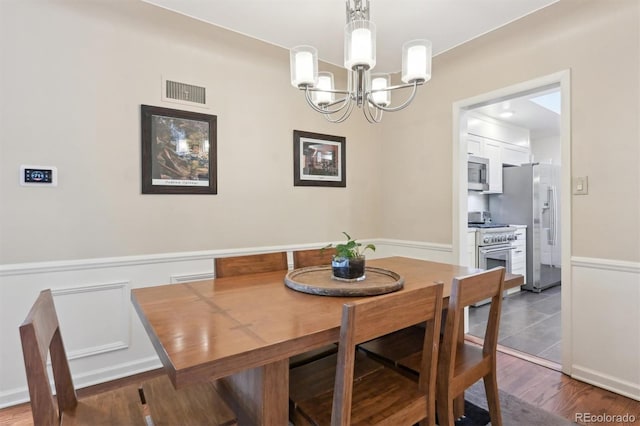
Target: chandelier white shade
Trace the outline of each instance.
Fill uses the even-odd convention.
[[[347,23],[344,30],[344,65],[348,73],[347,89],[343,90],[335,90],[333,74],[325,72],[318,73],[318,61],[317,50],[311,46],[296,46],[290,50],[291,85],[305,92],[305,97],[309,105],[331,122],[342,122],[350,116],[354,106],[362,109],[367,121],[374,123],[380,122],[384,111],[398,111],[409,105],[415,96],[418,87],[431,79],[432,44],[429,40],[414,40],[404,43],[402,50],[402,68],[401,79],[404,84],[391,86],[390,74],[371,74],[376,64],[376,25],[369,20],[369,0],[346,0]],[[406,89],[410,91],[403,102],[396,106],[391,106],[391,91]]]
[[[312,87],[316,84],[318,77],[318,70],[317,49],[311,46],[298,46],[291,49],[290,54],[291,80],[293,87]]]
[[[350,22],[345,26],[344,64],[347,69],[354,70],[359,66],[363,66],[366,69],[372,69],[376,63],[376,50],[375,25],[373,22],[365,20],[356,20]]]
[[[432,46],[430,40],[414,40],[404,43],[403,47],[402,70],[402,81],[405,83],[411,83],[416,80],[425,82],[430,80],[431,76],[431,68]]]
[[[317,82],[318,80],[317,86],[318,91],[313,92],[313,100],[316,105],[320,106],[327,105],[331,103],[335,100],[335,94],[332,92],[334,88],[334,78],[332,73],[328,72],[319,72]]]
[[[386,107],[390,104],[391,96],[391,91],[386,90],[390,85],[390,78],[389,74],[373,74],[371,77],[372,98],[375,104]]]

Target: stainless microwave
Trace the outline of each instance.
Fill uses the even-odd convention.
[[[489,159],[475,156],[468,156],[468,190],[484,191],[489,189]]]

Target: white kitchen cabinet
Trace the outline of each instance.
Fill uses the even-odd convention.
[[[467,137],[467,141],[468,151],[474,155],[486,158],[489,160],[489,189],[482,192],[486,194],[498,193],[502,193],[502,143],[488,138],[469,134]]]
[[[484,192],[489,194],[493,193],[502,193],[502,169],[503,165],[502,158],[502,147],[500,142],[485,138],[483,145],[483,157],[489,158],[489,189]]]
[[[487,194],[502,193],[502,166],[517,166],[530,162],[530,130],[502,122],[480,114],[470,114],[467,123],[467,151],[473,155],[488,158],[490,163],[489,178],[489,190],[482,192]]]
[[[475,268],[477,268],[477,260],[476,237],[476,230],[472,228],[468,228],[467,239],[467,252],[468,266]]]
[[[474,135],[468,135],[467,141],[468,147],[468,154],[476,156],[481,156],[482,150],[482,138],[473,136]]]
[[[524,276],[524,282],[527,283],[526,264],[526,225],[511,225],[516,227],[515,236],[516,234],[516,240],[512,241],[512,245],[514,248],[512,251],[512,257],[511,272],[514,274],[519,274]],[[520,290],[518,287],[508,293],[511,294]]]
[[[524,147],[507,143],[503,143],[502,148],[501,157],[503,165],[518,166],[525,164],[530,162],[530,150],[528,147]]]

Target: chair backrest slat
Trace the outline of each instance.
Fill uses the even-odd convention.
[[[305,267],[316,266],[331,265],[332,258],[336,253],[336,249],[332,247],[325,248],[304,250],[293,251],[293,265],[294,269]]]
[[[345,304],[343,308],[332,415],[332,426],[350,424],[354,371],[354,365],[356,345],[379,336],[426,321],[425,335],[419,382],[420,389],[427,395],[435,395],[435,379],[437,364],[438,344],[442,307],[443,284],[434,285],[409,292],[402,291],[372,298],[363,299]]]
[[[485,334],[483,352],[488,353],[495,352],[497,346],[500,316],[504,286],[504,279],[505,271],[504,267],[498,267],[490,270],[462,277],[454,278],[452,285],[452,292],[450,297],[440,354],[439,367],[443,371],[447,371],[449,377],[453,377],[453,372],[455,367],[456,349],[456,342],[463,324],[464,308],[487,298],[491,298],[491,304]]]
[[[270,253],[218,258],[214,259],[215,265],[215,276],[218,278],[230,277],[256,273],[271,272],[288,269],[287,255],[286,252],[276,252]]]
[[[20,328],[20,334],[34,421],[35,425],[56,425],[60,423],[60,412],[75,407],[78,403],[61,334],[58,320],[52,295],[50,290],[44,290],[40,294]],[[51,355],[51,361],[56,391],[57,408],[52,394],[46,365],[48,353]]]

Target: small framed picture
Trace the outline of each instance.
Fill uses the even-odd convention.
[[[346,187],[346,151],[345,147],[346,139],[342,137],[294,130],[293,135],[294,151],[294,186],[315,186],[338,187]]]
[[[217,194],[217,166],[216,146],[217,138],[217,116],[200,113],[143,105],[141,111],[142,166],[142,194]]]

